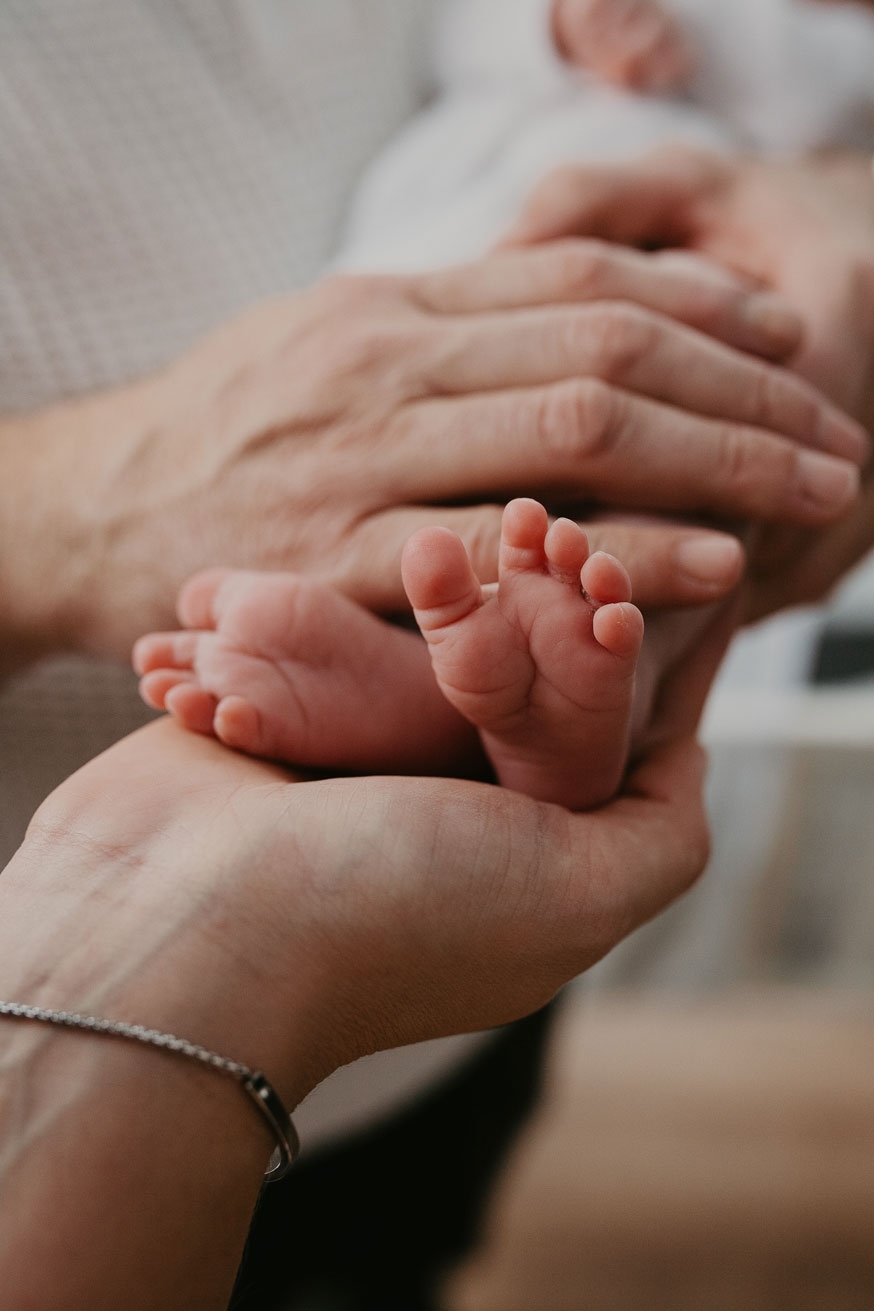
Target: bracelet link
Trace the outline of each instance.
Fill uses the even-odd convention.
[[[0,1001],[0,1016],[30,1020],[139,1042],[181,1055],[229,1075],[241,1084],[269,1126],[277,1142],[263,1182],[276,1182],[285,1176],[300,1150],[299,1138],[291,1118],[276,1090],[262,1073],[174,1035],[134,1024],[71,1012],[47,1009],[23,1003]]]

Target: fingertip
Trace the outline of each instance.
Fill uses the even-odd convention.
[[[785,357],[793,354],[801,345],[804,329],[801,317],[778,296],[764,292],[755,292],[744,297],[739,307],[739,317],[744,325],[760,338],[770,353]]]
[[[723,595],[740,582],[745,562],[745,555],[741,541],[727,533],[709,532],[688,537],[678,542],[674,550],[674,562],[679,573],[700,589],[708,600]]]

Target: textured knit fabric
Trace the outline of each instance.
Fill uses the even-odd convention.
[[[314,279],[334,249],[346,201],[367,161],[422,101],[427,0],[3,0],[0,17],[0,410],[21,411],[137,377],[174,356],[203,331],[259,297],[298,287]],[[40,799],[72,770],[146,718],[129,671],[68,659],[49,663],[0,690],[0,865],[6,862]]]
[[[345,207],[363,168],[425,98],[430,0],[3,0],[0,20],[0,410],[19,411],[135,378],[172,358],[208,328],[260,297],[300,287],[315,279],[335,249]],[[9,858],[40,800],[73,770],[148,718],[129,670],[110,664],[66,658],[49,661],[0,689],[0,867]],[[299,1121],[308,1147],[325,1134],[365,1122],[386,1104],[423,1085],[474,1044],[470,1036],[371,1061],[328,1082],[320,1108],[310,1100]]]
[[[438,92],[433,102],[377,161],[356,198],[341,261],[346,268],[417,269],[477,256],[503,235],[527,196],[549,169],[565,164],[636,157],[660,145],[679,143],[711,149],[739,148],[779,154],[837,145],[871,148],[874,143],[874,15],[856,5],[808,3],[800,0],[661,0],[676,14],[690,44],[696,71],[684,96],[647,96],[615,88],[563,62],[548,40],[549,0],[442,0],[435,33],[435,79]]]

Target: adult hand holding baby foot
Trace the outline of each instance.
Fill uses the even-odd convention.
[[[370,1051],[451,1032],[499,1024],[529,1012],[688,886],[707,857],[700,754],[687,738],[636,767],[624,796],[593,815],[576,815],[505,790],[449,780],[370,778],[294,784],[280,771],[161,721],[124,740],[65,782],[37,814],[24,845],[0,879],[0,996],[146,1023],[190,1038],[264,1070],[290,1108],[335,1067]],[[270,1136],[231,1080],[140,1045],[5,1019],[1,1028],[0,1277],[6,1306],[188,1311],[226,1305],[271,1145]]]
[[[862,439],[855,425],[805,383],[772,364],[797,344],[796,323],[740,281],[596,243],[571,243],[550,248],[498,252],[469,266],[413,276],[345,277],[322,282],[307,293],[261,303],[229,322],[151,379],[0,424],[8,474],[0,523],[0,589],[7,647],[35,655],[65,647],[122,655],[142,630],[171,625],[175,592],[188,575],[217,562],[245,568],[289,568],[321,578],[375,610],[405,609],[399,562],[404,541],[418,528],[435,522],[459,533],[483,582],[495,579],[502,503],[516,493],[541,493],[549,499],[821,525],[839,517],[855,494]],[[620,547],[639,603],[695,603],[723,593],[736,583],[740,554],[691,530],[629,526]],[[682,550],[690,568],[669,567]]]

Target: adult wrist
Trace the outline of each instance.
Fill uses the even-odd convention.
[[[70,601],[79,589],[75,575],[81,557],[67,460],[60,442],[60,423],[56,428],[50,411],[39,414],[8,418],[0,422],[0,457],[5,476],[0,498],[0,665],[7,670],[74,643],[75,607]]]
[[[5,491],[0,493],[0,608],[3,617],[0,643],[8,665],[63,651],[126,654],[128,642],[117,641],[115,614],[118,595],[129,599],[137,579],[132,573],[113,599],[110,572],[125,570],[138,551],[125,550],[125,524],[138,518],[130,491],[137,478],[128,471],[160,424],[160,379],[150,379],[113,391],[71,400],[28,415],[12,416],[0,423],[0,448],[5,476]]]
[[[194,831],[190,824],[191,805],[170,779],[163,790],[154,777],[155,764],[176,750],[188,753],[188,769],[208,794],[216,771],[224,783],[226,749],[211,741],[192,737],[165,718],[152,724],[113,749],[116,756],[126,747],[127,763],[113,764],[113,752],[88,766],[93,776],[104,759],[109,776],[85,790],[75,775],[39,808],[21,847],[0,878],[0,996],[49,1008],[93,1014],[174,1033],[267,1074],[289,1111],[349,1054],[328,1042],[339,1028],[328,1014],[335,983],[320,952],[310,943],[294,893],[294,871],[288,867],[293,834],[281,841],[282,861],[276,859],[276,787],[291,788],[290,776],[275,767],[252,762],[255,786],[248,789],[239,814],[233,778],[216,795],[214,816]],[[119,769],[133,795],[141,782],[153,805],[117,815],[111,792]]]

